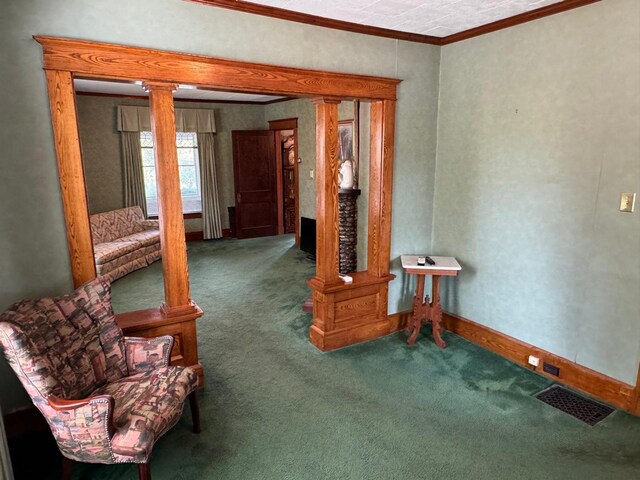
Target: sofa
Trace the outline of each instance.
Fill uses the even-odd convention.
[[[98,276],[110,282],[122,277],[135,270],[146,267],[161,257],[159,225],[157,220],[145,220],[142,210],[139,205],[97,214],[90,216],[90,222],[93,242],[95,262]]]

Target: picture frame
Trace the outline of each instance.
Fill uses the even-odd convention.
[[[338,150],[339,166],[340,168],[345,160],[351,160],[353,168],[353,175],[354,179],[353,186],[354,190],[358,188],[358,168],[359,164],[358,151],[359,114],[359,101],[354,101],[354,119],[343,120],[338,122]]]

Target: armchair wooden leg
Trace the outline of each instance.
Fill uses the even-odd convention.
[[[72,474],[74,461],[64,456],[62,456],[62,472],[61,476],[62,480],[71,480],[72,478]]]
[[[150,467],[149,463],[140,463],[142,464],[137,464],[138,468],[138,472],[139,480],[151,480],[151,474]]]
[[[190,407],[192,416],[193,425],[193,429],[194,433],[200,433],[201,429],[200,428],[200,419],[199,404],[197,395],[197,391],[193,391],[189,396]]]

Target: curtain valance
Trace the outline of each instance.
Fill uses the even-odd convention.
[[[179,132],[215,133],[215,121],[214,110],[210,109],[180,109],[175,109],[176,129]],[[138,132],[143,131],[151,131],[151,124],[149,107],[135,106],[117,106],[117,127],[118,131]]]

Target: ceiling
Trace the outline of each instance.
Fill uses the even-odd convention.
[[[551,5],[561,3],[563,0],[347,0],[251,0],[252,3],[358,24],[429,36],[444,37]]]
[[[174,99],[212,101],[251,102],[264,103],[284,98],[286,97],[257,94],[226,92],[209,90],[201,90],[191,86],[181,86],[173,93]],[[141,84],[135,83],[124,83],[112,81],[102,81],[82,79],[74,79],[74,87],[77,92],[97,93],[104,94],[130,96],[148,96]]]

